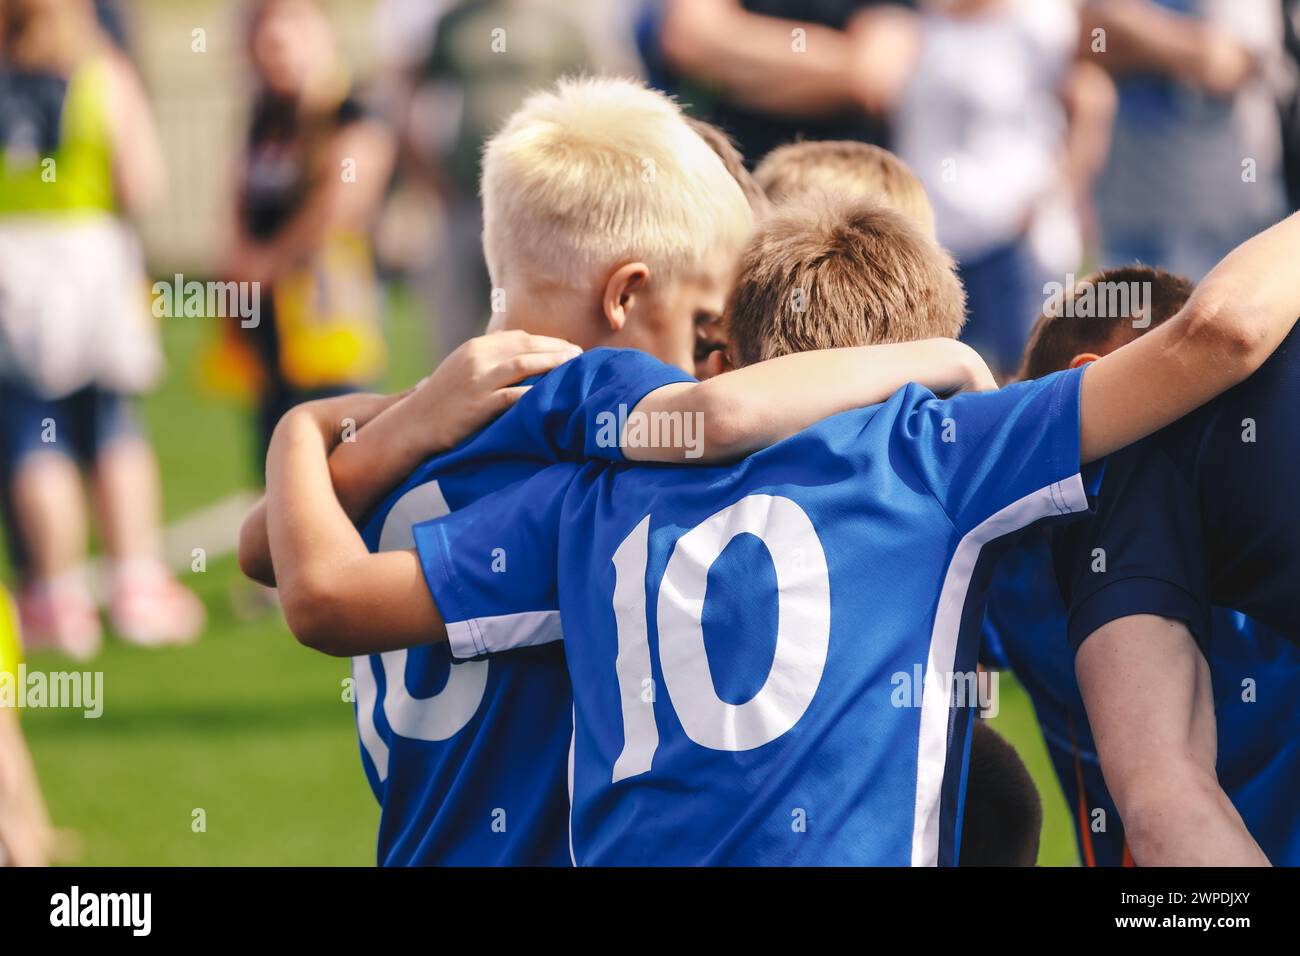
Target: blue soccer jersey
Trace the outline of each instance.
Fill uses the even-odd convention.
[[[378,860],[383,865],[568,865],[567,766],[573,707],[561,646],[523,634],[531,620],[515,619],[512,634],[521,649],[486,660],[454,662],[444,643],[355,658],[356,714],[365,772],[382,806]],[[379,505],[362,525],[363,539],[372,551],[412,548],[411,527],[477,501],[490,503],[498,491],[562,458],[566,450],[619,457],[617,446],[597,444],[590,405],[603,407],[616,400],[632,402],[663,385],[692,379],[638,351],[598,349],[578,357],[537,382],[512,409],[473,439],[424,463]]]
[[[1104,782],[1086,712],[1074,672],[1074,656],[1066,637],[1067,612],[1053,572],[1049,534],[1036,528],[999,560],[989,592],[984,627],[985,647],[996,647],[1002,664],[1016,673],[1032,700],[1052,763],[1073,819],[1081,859],[1085,865],[1109,866],[1132,865],[1118,812]],[[1270,860],[1279,865],[1300,865],[1300,803],[1278,796],[1300,773],[1300,728],[1290,695],[1279,689],[1292,686],[1300,676],[1300,649],[1236,612],[1214,609],[1209,656],[1219,733],[1217,773],[1221,784]]]
[[[878,406],[836,416],[730,467],[559,465],[481,503],[414,529],[421,560],[458,657],[503,651],[513,646],[501,618],[561,619],[574,700],[571,839],[579,864],[953,864],[957,854],[983,593],[996,549],[1030,525],[1087,509],[1079,465],[1079,385],[1082,369],[992,392],[941,400],[913,384]]]

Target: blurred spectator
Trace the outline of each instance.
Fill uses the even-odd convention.
[[[161,366],[156,330],[146,304],[143,260],[133,234],[119,215],[137,211],[162,191],[162,160],[144,92],[128,62],[101,33],[90,0],[0,0],[0,368],[0,458],[25,580],[19,602],[25,637],[31,646],[53,646],[79,658],[95,654],[101,642],[101,627],[85,574],[87,523],[78,463],[88,466],[104,546],[111,563],[108,615],[119,636],[139,644],[156,644],[193,639],[203,627],[203,606],[167,572],[161,560],[159,478],[151,447],[140,432],[128,397],[151,386]]]
[[[39,790],[33,765],[21,732],[17,709],[0,704],[0,866],[46,866],[55,850],[55,836]],[[19,677],[20,647],[8,593],[0,586],[0,673],[16,683]]]
[[[1300,0],[1283,0],[1285,36],[1285,48],[1289,64],[1289,77],[1283,99],[1283,135],[1285,175],[1289,206],[1291,210],[1300,210]]]
[[[861,10],[879,6],[910,8],[914,4],[895,0],[658,0],[648,4],[638,30],[639,43],[652,83],[679,96],[692,112],[722,128],[737,142],[751,168],[771,149],[797,139],[857,140],[888,146],[887,123],[864,109],[855,80],[853,44],[844,29]],[[879,58],[893,58],[893,51],[879,50]]]
[[[482,254],[482,217],[478,195],[480,151],[486,139],[529,93],[547,86],[562,75],[591,72],[596,65],[591,38],[576,6],[561,0],[462,0],[448,3],[434,27],[431,46],[408,75],[411,94],[403,122],[406,164],[442,201],[443,229],[440,246],[425,283],[437,322],[439,352],[444,356],[468,338],[482,333],[491,309],[490,284]]]
[[[1119,91],[1119,108],[1110,160],[1096,191],[1107,265],[1141,261],[1198,279],[1228,250],[1281,215],[1284,207],[1277,88],[1282,45],[1282,10],[1277,0],[1094,0],[1083,7],[1085,49],[1093,49],[1092,58],[1115,76]]]
[[[226,266],[227,279],[258,284],[260,311],[255,325],[246,328],[232,318],[225,323],[228,344],[251,348],[260,377],[260,468],[270,436],[281,415],[298,402],[357,389],[377,376],[386,358],[369,230],[391,173],[395,145],[389,132],[354,96],[327,17],[313,0],[258,0],[252,7],[247,36],[256,89],[237,203],[236,240]]]
[[[94,0],[95,12],[101,28],[110,41],[119,49],[126,50],[128,42],[126,25],[119,0]]]
[[[452,0],[378,0],[374,14],[374,46],[378,67],[371,92],[374,105],[395,128],[405,131],[420,73],[433,45],[438,23]]]
[[[1075,62],[1079,21],[1069,0],[927,0],[917,13],[884,7],[859,15],[852,24],[864,100],[892,116],[896,151],[924,183],[934,208],[939,241],[956,256],[968,296],[968,323],[962,336],[1003,376],[1017,367],[1031,318],[1040,311],[1044,281],[1080,266],[1083,256],[1079,210],[1101,162],[1111,117],[1109,86],[1103,73]]]

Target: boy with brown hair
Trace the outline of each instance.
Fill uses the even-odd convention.
[[[1086,276],[1045,303],[1043,311],[1032,328],[1017,377],[1021,379],[1037,378],[1096,359],[1132,341],[1149,329],[1160,326],[1179,312],[1191,296],[1195,286],[1188,278],[1151,266],[1131,265],[1097,271]]]
[[[1025,527],[1085,511],[1088,498],[1080,467],[1150,432],[1251,374],[1277,346],[1300,313],[1300,278],[1279,268],[1300,239],[1298,216],[1250,240],[1223,261],[1170,322],[1092,364],[993,392],[939,399],[920,386],[907,386],[883,404],[835,416],[729,467],[696,470],[601,464],[552,466],[498,495],[412,530],[417,551],[387,556],[399,581],[417,566],[434,600],[381,584],[369,621],[371,634],[404,634],[417,617],[425,635],[446,637],[454,657],[471,658],[563,636],[574,696],[571,846],[578,863],[955,863],[982,602],[994,557]],[[743,295],[730,305],[734,356],[785,355],[809,341],[829,347],[897,340],[952,329],[955,306],[942,252],[897,213],[823,197],[824,208],[779,209],[753,240],[777,257],[776,267],[747,254],[739,283],[781,310],[770,322],[749,313]],[[689,385],[670,384],[629,401],[612,389],[588,426],[623,444]],[[289,490],[295,459],[319,453],[320,434],[273,447],[271,473]],[[801,333],[802,310],[811,310],[824,333]],[[286,526],[280,543],[293,550],[295,529]]]
[[[738,367],[798,352],[932,338],[957,338],[964,321],[964,293],[950,258],[910,219],[902,214],[864,200],[813,194],[774,210],[741,256],[740,270],[726,310],[732,361]]]
[[[1053,565],[1050,529],[1037,529],[1001,558],[991,585],[984,624],[984,662],[1013,670],[1032,700],[1052,762],[1072,816],[1081,861],[1088,866],[1132,865],[1126,826],[1105,782],[1066,635],[1068,608],[1063,601]],[[1261,694],[1258,700],[1243,701],[1240,691],[1244,678],[1289,686],[1300,672],[1300,652],[1263,625],[1219,608],[1212,617],[1213,636],[1207,652],[1214,686],[1219,735],[1217,774],[1223,789],[1268,858],[1283,866],[1300,861],[1300,811],[1271,784],[1300,767],[1300,735],[1296,735],[1294,709],[1285,697]],[[1036,378],[1094,361],[1172,319],[1183,307],[1195,288],[1188,278],[1147,266],[1135,265],[1092,272],[1045,304],[1024,353],[1020,378]],[[1258,761],[1259,753],[1272,754],[1265,768]]]
[[[1102,777],[1065,637],[1065,614],[1052,567],[1050,545],[1052,528],[1032,529],[1000,558],[990,585],[983,627],[982,664],[1013,671],[1030,696],[1052,764],[1064,794],[1083,866],[1118,866],[1131,864],[1122,823]],[[1136,265],[1090,273],[1048,299],[1032,328],[1017,379],[1036,379],[1093,361],[1171,319],[1186,303],[1194,287],[1186,278],[1147,266]]]

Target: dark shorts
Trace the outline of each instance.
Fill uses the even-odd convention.
[[[0,473],[11,474],[27,456],[40,451],[56,451],[81,462],[91,462],[107,445],[120,438],[140,434],[140,428],[129,399],[119,393],[90,386],[58,399],[45,399],[20,383],[0,382]]]

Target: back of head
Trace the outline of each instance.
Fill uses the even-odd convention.
[[[713,124],[695,117],[686,116],[686,122],[719,157],[727,171],[741,188],[755,216],[760,216],[770,207],[770,203],[764,191],[745,165],[744,157],[732,139],[721,129]]]
[[[899,213],[867,201],[832,195],[812,195],[778,206],[762,224],[742,256],[739,276],[726,312],[734,364],[744,365],[795,352],[956,336],[964,323],[965,295],[950,257],[911,221]]]
[[[1182,309],[1193,291],[1194,284],[1185,277],[1148,266],[1134,265],[1095,272],[1060,290],[1048,300],[1030,335],[1018,377],[1024,379],[1038,378],[1069,367],[1075,357],[1085,354],[1104,355],[1163,323]]]
[[[659,278],[692,274],[712,251],[741,248],[752,229],[753,217],[744,194],[717,154],[689,127],[675,102],[631,79],[564,79],[554,89],[531,95],[486,146],[483,163],[484,251],[494,287],[552,283],[579,289],[622,262],[644,261]]]
[[[855,198],[871,200],[894,209],[909,217],[931,238],[936,234],[934,213],[921,182],[902,160],[892,153],[875,145],[854,141],[802,141],[778,147],[765,156],[756,169],[754,178],[772,202],[779,203],[814,192],[836,192]]]

